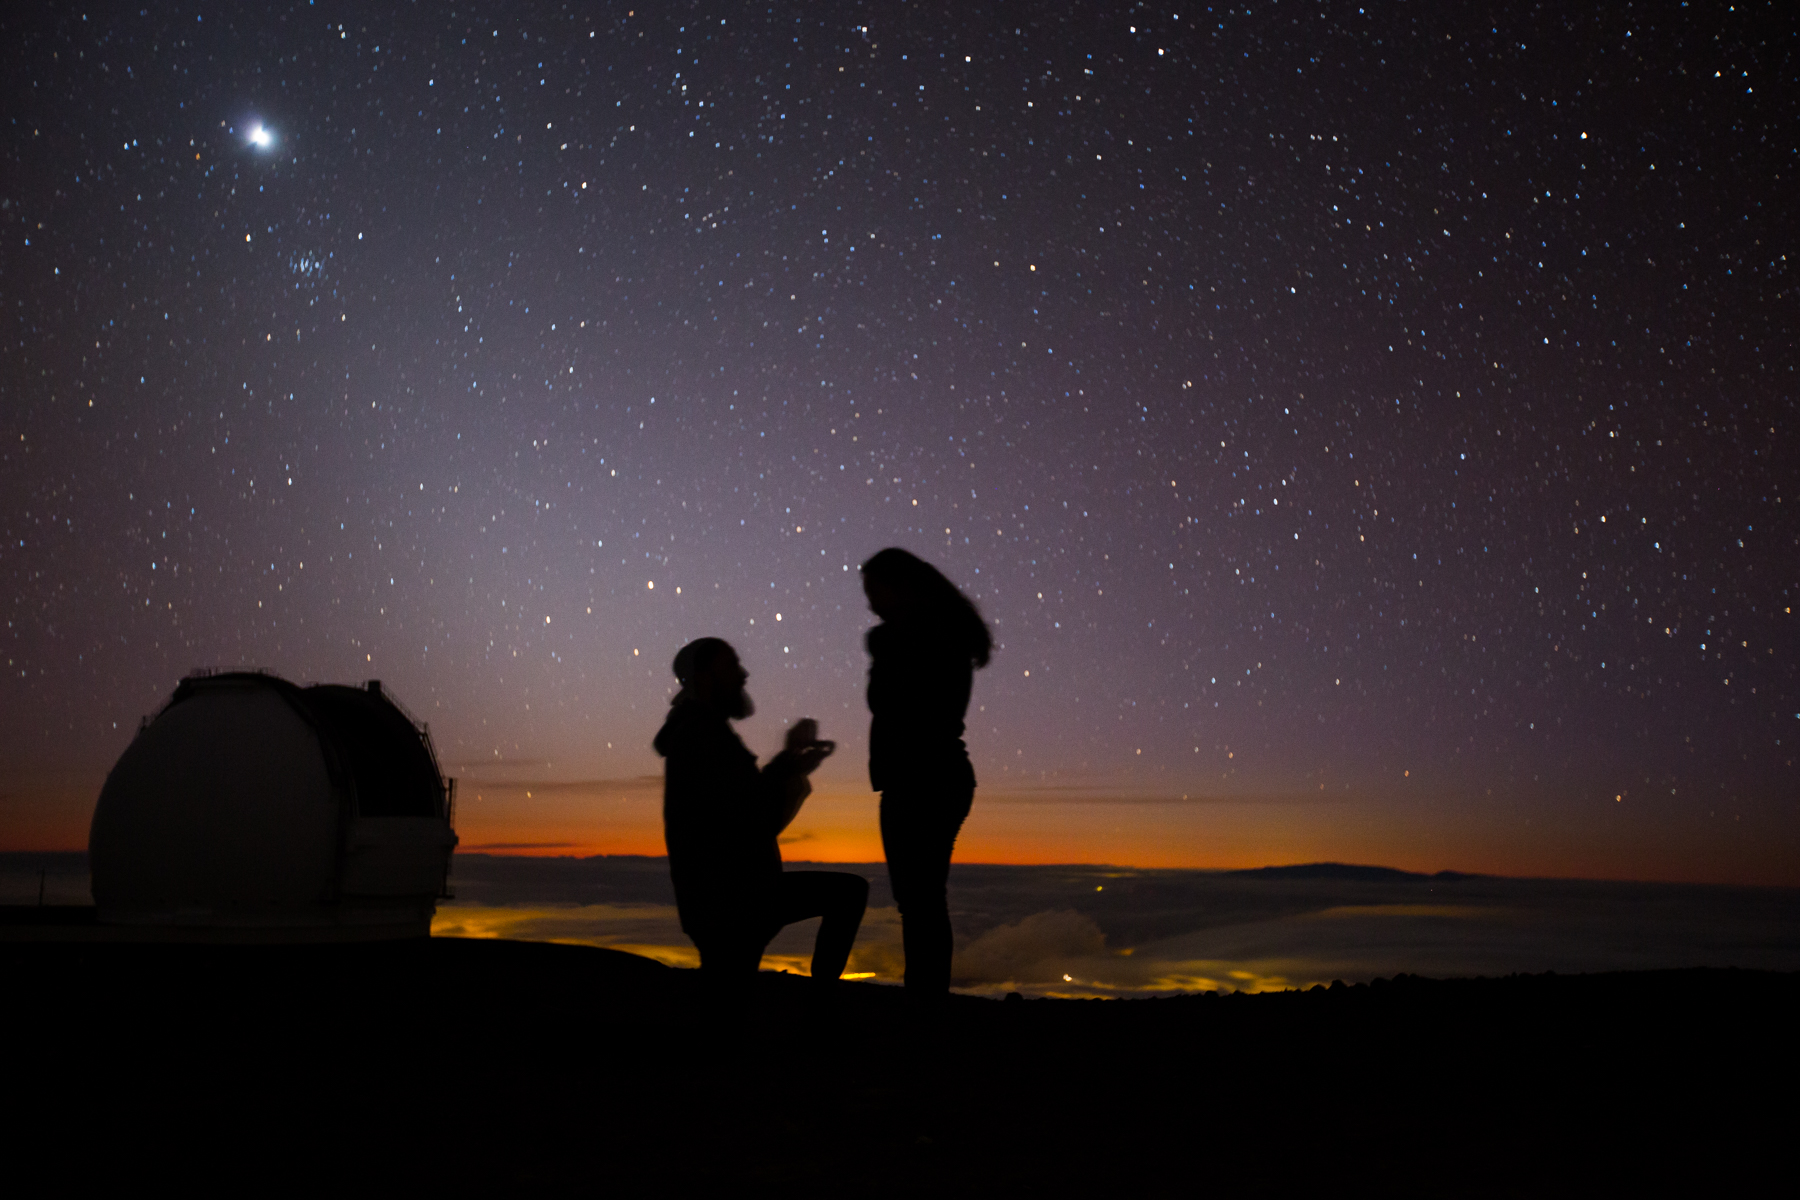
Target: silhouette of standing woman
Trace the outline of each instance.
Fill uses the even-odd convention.
[[[870,773],[872,787],[880,793],[880,826],[892,889],[902,916],[906,989],[923,998],[948,992],[953,941],[945,891],[955,839],[970,810],[976,781],[962,737],[974,668],[986,666],[993,648],[990,633],[974,604],[934,567],[902,549],[888,547],[860,567],[870,609],[882,620],[865,637],[871,660],[867,698],[871,712]]]

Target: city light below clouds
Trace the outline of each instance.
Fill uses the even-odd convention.
[[[950,900],[957,941],[954,973],[958,989],[983,995],[1148,996],[1201,991],[1263,992],[1412,973],[1441,977],[1681,968],[1704,964],[1787,971],[1797,966],[1795,908],[1784,891],[1685,885],[1441,876],[1338,867],[1231,872],[1052,866],[959,866],[951,873]],[[697,956],[681,932],[663,860],[654,858],[510,859],[461,856],[455,874],[458,899],[440,906],[432,931],[439,937],[500,937],[599,946],[645,955],[672,966],[693,966]],[[849,864],[874,885],[850,965],[852,977],[899,983],[904,961],[899,919],[880,863]],[[764,952],[763,969],[806,974],[816,925],[810,920],[785,928]]]
[[[1363,867],[1320,866],[1244,871],[1145,870],[1121,867],[957,865],[950,876],[950,904],[956,936],[956,987],[983,995],[1147,996],[1200,991],[1274,991],[1342,980],[1353,983],[1405,972],[1440,977],[1712,967],[1785,970],[1800,968],[1800,917],[1791,890],[1395,872]],[[557,942],[622,950],[678,967],[696,967],[698,954],[681,930],[665,859],[650,856],[542,857],[460,853],[452,870],[453,899],[439,902],[433,936]],[[91,904],[85,854],[0,854],[0,904]],[[884,867],[878,862],[838,864],[870,880],[870,900],[846,977],[897,983],[904,967],[901,928]],[[764,952],[763,969],[807,973],[816,920],[784,928]]]

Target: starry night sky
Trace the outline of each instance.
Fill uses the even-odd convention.
[[[865,792],[861,559],[894,543],[934,560],[984,608],[1001,648],[978,680],[968,736],[985,797],[1046,797],[1039,824],[1111,804],[1172,862],[1257,858],[1253,831],[1230,846],[1181,839],[1236,804],[1286,828],[1357,829],[1409,865],[1430,828],[1438,866],[1798,881],[1795,404],[1796,31],[1781,7],[1255,3],[1247,5],[539,5],[43,6],[3,17],[4,181],[0,202],[0,605],[5,606],[1,838],[14,847],[82,845],[97,784],[142,717],[194,666],[255,665],[301,680],[382,679],[431,729],[449,769],[469,780],[629,780],[661,769],[650,749],[680,643],[716,633],[741,648],[761,711],[745,737],[767,754],[785,720],[810,712],[842,746],[821,788]]]

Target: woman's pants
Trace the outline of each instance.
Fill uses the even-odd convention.
[[[913,786],[884,790],[880,803],[880,825],[891,887],[902,917],[906,988],[922,994],[941,994],[949,990],[953,937],[947,902],[947,881],[954,843],[972,805],[973,785],[953,783],[941,787]]]

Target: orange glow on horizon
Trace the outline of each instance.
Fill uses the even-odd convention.
[[[1004,865],[1106,864],[1151,869],[1244,869],[1283,864],[1334,861],[1386,866],[1428,873],[1443,870],[1514,876],[1800,885],[1800,868],[1773,843],[1734,840],[1701,847],[1646,829],[1593,828],[1574,822],[1526,826],[1499,815],[1472,815],[1451,797],[1407,798],[1286,796],[1217,798],[1195,801],[1054,796],[992,789],[981,790],[957,843],[955,861]],[[532,803],[523,805],[524,784],[487,787],[483,804],[461,807],[458,823],[464,852],[530,856],[663,855],[659,778],[620,783],[532,785]],[[870,863],[884,860],[878,829],[878,798],[871,792],[823,790],[812,797],[780,842],[787,862]],[[1608,816],[1618,816],[1608,795]]]
[[[1141,868],[1236,869],[1331,860],[1428,872],[1446,869],[1496,875],[1800,887],[1800,865],[1779,837],[1762,836],[1749,821],[1692,825],[1679,830],[1605,794],[1603,806],[1578,799],[1534,809],[1529,822],[1503,804],[1469,804],[1469,797],[1446,794],[1224,797],[1191,800],[1002,790],[982,788],[956,846],[956,862],[1010,865],[1103,864]],[[530,857],[663,856],[659,775],[620,780],[481,782],[464,778],[459,790],[456,823],[461,852]],[[0,852],[83,851],[101,778],[20,784],[1,798]],[[780,842],[787,862],[870,863],[883,861],[874,793],[827,786],[813,796]]]

